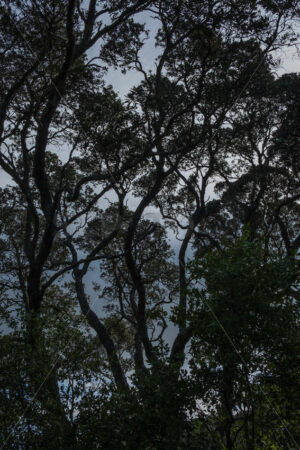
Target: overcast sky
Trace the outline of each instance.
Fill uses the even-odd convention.
[[[110,69],[105,78],[107,84],[111,84],[116,91],[123,99],[132,87],[138,85],[142,78],[140,74],[135,71],[130,71],[123,75],[120,70]],[[148,71],[154,68],[155,58],[159,54],[159,49],[155,48],[153,44],[153,38],[157,29],[157,22],[150,18],[148,14],[144,13],[138,15],[140,22],[147,22],[147,25],[150,30],[150,39],[146,43],[141,52],[142,62],[145,70]],[[285,73],[296,72],[300,72],[300,58],[295,48],[287,48],[280,52],[281,64],[277,73],[281,75]],[[91,283],[95,279],[99,283],[99,272],[97,270],[89,272],[85,279],[89,294],[93,295]],[[153,208],[149,208],[146,213],[146,218],[155,221],[160,221],[159,215]],[[10,182],[10,177],[0,169],[0,186],[3,187]],[[170,238],[171,244],[176,254],[178,251],[179,243],[171,233]],[[172,340],[175,334],[175,328],[168,331],[168,341]],[[97,45],[88,53],[91,58],[97,55]],[[133,208],[139,199],[130,199],[130,206]],[[95,301],[99,305],[96,309],[101,312],[100,302]]]

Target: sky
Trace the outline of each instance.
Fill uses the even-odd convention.
[[[123,75],[120,70],[110,69],[104,79],[107,83],[112,85],[115,91],[119,94],[121,98],[125,98],[126,94],[135,86],[139,84],[142,79],[141,75],[134,71],[130,71]],[[146,22],[150,32],[150,38],[141,52],[142,63],[145,70],[150,70],[154,68],[154,62],[159,53],[159,49],[153,47],[153,39],[157,29],[157,23],[152,19],[149,20],[149,15],[143,14],[138,15],[140,22]],[[276,56],[280,57],[281,62],[277,72],[278,76],[292,72],[300,72],[300,56],[295,48],[289,48],[282,51]],[[87,274],[85,279],[87,290],[91,297],[91,303],[98,314],[101,315],[102,309],[102,301],[95,301],[92,288],[92,281],[96,279],[99,283],[98,270],[96,270]],[[159,212],[152,207],[146,210],[145,218],[157,222],[161,221]],[[165,336],[167,342],[170,344],[172,343],[177,334],[177,329],[174,325],[170,324]],[[176,238],[174,234],[170,233],[168,235],[170,243],[175,253],[175,261],[177,257],[179,251],[180,243]],[[139,201],[135,198],[130,198],[130,206],[133,208]],[[96,45],[91,52],[91,57],[96,56],[97,50]],[[191,249],[188,249],[187,258],[191,255]],[[213,191],[209,194],[214,194]]]
[[[105,77],[106,84],[111,84],[116,91],[123,99],[133,86],[137,86],[143,77],[135,71],[130,71],[123,75],[120,70],[109,69]],[[153,69],[155,59],[159,51],[153,44],[153,38],[157,30],[157,22],[146,13],[142,13],[137,16],[140,22],[146,22],[150,35],[150,39],[146,42],[144,47],[141,51],[141,56],[143,65],[146,71]],[[300,72],[300,57],[295,48],[286,48],[280,53],[281,63],[277,72],[279,76],[285,73],[296,72]],[[91,282],[95,280],[99,281],[97,270],[91,272],[87,275],[85,280],[87,285],[87,289],[89,294],[94,297]],[[153,208],[148,208],[144,217],[159,223],[161,221],[159,213]],[[10,177],[0,169],[0,187],[4,187],[6,184],[11,182]],[[179,243],[175,236],[170,233],[169,235],[170,243],[177,255],[180,243]],[[89,53],[88,57],[92,58],[97,55],[97,46],[94,46]],[[169,330],[168,340],[172,340],[175,334],[175,329]],[[130,198],[130,206],[133,207],[138,203],[138,199]],[[101,308],[100,303],[96,302],[98,312],[101,312]]]
[[[157,23],[154,19],[150,18],[148,14],[144,13],[136,16],[141,23],[146,23],[150,34],[149,35],[150,39],[146,43],[140,54],[142,63],[146,71],[154,68],[154,60],[159,54],[159,50],[153,44],[153,39],[158,28]],[[116,92],[118,92],[121,97],[124,98],[131,88],[139,84],[142,78],[141,74],[131,71],[124,75],[118,70],[110,69],[105,78],[108,84],[111,84]],[[281,62],[276,74],[280,76],[285,73],[300,72],[300,46],[298,51],[295,47],[284,48],[273,56],[280,58]],[[97,51],[96,45],[91,51],[91,55],[96,57]]]

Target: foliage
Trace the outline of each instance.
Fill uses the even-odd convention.
[[[0,191],[0,308],[2,328],[1,438],[9,448],[236,448],[284,448],[298,438],[296,410],[299,332],[299,200],[300,196],[298,120],[300,75],[294,74],[277,75],[278,55],[287,46],[296,45],[300,3],[295,0],[182,0],[177,2],[166,0],[13,0],[0,5],[0,167],[6,178]],[[113,70],[136,81],[122,98],[109,83]]]
[[[213,251],[203,259],[194,261],[191,267],[191,277],[196,283],[190,294],[189,319],[194,329],[194,335],[192,340],[190,366],[195,385],[200,387],[199,395],[205,406],[206,414],[202,413],[204,422],[212,421],[219,431],[220,437],[227,449],[235,444],[240,448],[269,448],[267,442],[273,442],[274,436],[281,446],[293,436],[297,439],[298,433],[296,424],[298,415],[297,408],[289,404],[288,412],[285,406],[289,400],[285,396],[289,390],[286,385],[290,376],[290,387],[296,385],[299,345],[297,334],[299,327],[299,309],[292,290],[299,282],[299,261],[292,261],[288,258],[278,258],[277,254],[265,257],[262,243],[250,241],[248,231],[234,242],[225,242],[221,251]],[[287,371],[284,377],[277,372],[284,365]],[[294,391],[295,399],[298,394]],[[288,357],[286,351],[289,347]]]

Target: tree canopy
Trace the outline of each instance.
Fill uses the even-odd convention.
[[[0,190],[1,223],[0,248],[1,381],[0,390],[0,436],[5,448],[198,449],[272,449],[299,448],[299,304],[300,188],[299,135],[300,75],[293,72],[278,76],[278,55],[288,46],[297,45],[300,7],[296,0],[178,0],[85,0],[12,0],[0,6],[0,168],[5,177]],[[110,83],[111,71],[139,80],[121,97]]]

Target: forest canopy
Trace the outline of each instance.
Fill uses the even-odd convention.
[[[300,165],[300,73],[279,73],[280,59],[286,49],[298,47],[300,8],[298,0],[23,0],[11,0],[0,5],[0,166],[1,170],[0,277],[0,438],[4,449],[295,449],[300,447],[299,409],[300,339],[299,327]],[[129,87],[122,96],[111,81],[112,72]]]

